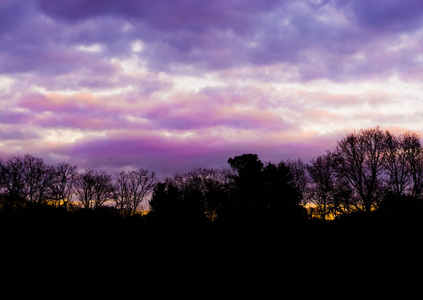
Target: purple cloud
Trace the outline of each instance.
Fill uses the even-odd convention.
[[[423,3],[419,1],[409,0],[395,0],[391,1],[375,0],[370,0],[368,1],[356,1],[351,4],[344,1],[338,1],[341,6],[346,6],[351,9],[359,23],[368,28],[380,31],[393,31],[414,30],[421,26],[423,22],[422,18],[423,14]]]
[[[0,124],[13,124],[17,125],[25,122],[29,115],[27,113],[19,112],[8,111],[10,112],[3,111],[0,111]]]
[[[0,23],[0,28],[8,32],[2,37],[5,41],[0,57],[0,72],[7,73],[36,71],[46,75],[64,74],[81,70],[96,70],[90,74],[101,73],[112,74],[116,71],[109,61],[111,57],[127,57],[131,55],[130,43],[137,38],[144,42],[144,49],[138,54],[151,70],[171,72],[195,72],[247,66],[271,65],[281,63],[295,67],[302,80],[312,80],[318,78],[329,78],[335,80],[346,80],[392,72],[395,66],[402,64],[407,68],[412,68],[411,55],[421,52],[421,47],[403,50],[395,55],[386,52],[386,44],[392,44],[402,31],[413,32],[421,25],[422,5],[415,1],[374,1],[355,2],[348,4],[344,1],[275,1],[241,0],[219,1],[97,1],[92,0],[64,1],[38,0],[25,5],[7,0],[0,9],[0,13],[9,21]],[[81,45],[88,47],[95,44],[100,45],[102,50],[97,53],[83,53],[75,48]],[[11,11],[17,12],[18,17],[11,17]],[[355,59],[362,54],[364,60]],[[96,85],[86,81],[87,86]]]
[[[213,91],[209,89],[196,94],[184,95],[177,95],[171,99],[172,105],[167,102],[162,102],[148,107],[140,112],[140,116],[144,117],[160,128],[164,128],[176,130],[195,130],[206,128],[222,126],[226,128],[267,130],[271,131],[292,128],[292,125],[285,121],[284,117],[274,112],[266,99],[266,94],[262,94],[252,89],[246,89],[246,91],[233,91],[214,89]]]
[[[200,30],[206,24],[213,26],[237,28],[242,31],[245,24],[234,24],[233,19],[240,20],[246,14],[250,14],[268,10],[282,2],[269,0],[261,1],[219,0],[215,1],[195,0],[189,0],[182,2],[176,2],[169,0],[162,1],[159,3],[155,1],[140,1],[126,0],[118,1],[108,0],[100,2],[93,0],[83,0],[59,3],[53,0],[38,0],[37,2],[43,11],[52,16],[68,22],[76,22],[90,18],[97,17],[107,16],[132,18],[146,22],[155,28],[166,30],[178,27],[183,24],[192,30]]]
[[[0,128],[0,140],[6,141],[7,140],[22,140],[35,139],[40,138],[40,136],[34,132],[24,132],[15,128],[12,128],[11,130]]]
[[[69,128],[91,130],[98,130],[118,128],[123,126],[127,121],[124,116],[129,111],[121,106],[111,105],[109,99],[100,97],[98,98],[88,94],[79,94],[70,96],[31,94],[22,97],[18,102],[19,107],[31,111],[32,113],[26,122],[42,127],[49,128]]]
[[[194,168],[207,166],[217,168],[227,165],[228,158],[245,153],[258,153],[263,161],[273,161],[277,162],[283,159],[303,157],[306,161],[324,152],[327,147],[335,144],[333,136],[316,137],[304,135],[301,144],[295,139],[288,140],[288,136],[283,140],[276,140],[262,144],[254,140],[240,142],[227,140],[221,137],[208,135],[198,138],[168,137],[141,133],[128,135],[112,134],[104,137],[92,139],[82,139],[67,147],[57,147],[48,153],[64,157],[81,167],[89,167],[115,170],[122,167],[145,168],[155,170],[162,176],[168,176],[178,172],[187,171]]]
[[[38,0],[20,1],[5,0],[0,2],[0,154],[28,151],[39,153],[53,160],[60,158],[74,160],[82,167],[89,166],[113,168],[145,165],[166,174],[191,167],[224,165],[229,157],[247,152],[257,152],[265,161],[301,157],[308,159],[330,147],[338,137],[355,128],[379,125],[389,128],[421,129],[422,91],[420,84],[423,74],[423,29],[423,3],[411,0],[398,1],[238,0],[136,1],[132,0],[112,1],[81,0],[69,1]]]

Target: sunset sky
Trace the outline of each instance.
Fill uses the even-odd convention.
[[[165,176],[197,167],[227,167],[227,158],[246,153],[257,153],[263,161],[277,161],[301,157],[305,162],[331,148],[350,130],[378,126],[396,133],[412,130],[420,134],[423,130],[423,1],[411,0],[283,0],[76,0],[68,1],[46,0],[0,0],[0,157],[29,152],[40,156],[49,162],[71,162],[81,168],[89,167],[110,170],[143,167]]]

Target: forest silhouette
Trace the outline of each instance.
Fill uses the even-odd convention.
[[[153,235],[159,232],[168,234],[223,235],[260,235],[283,236],[298,239],[301,235],[318,240],[324,232],[328,238],[334,235],[350,238],[360,232],[359,236],[391,235],[395,230],[405,232],[420,230],[423,223],[423,149],[418,135],[410,131],[397,136],[376,127],[352,132],[339,141],[334,149],[305,163],[302,159],[263,163],[256,154],[244,154],[227,159],[229,167],[220,169],[198,168],[185,173],[162,179],[149,170],[141,169],[113,174],[93,169],[78,171],[77,167],[66,163],[50,165],[41,158],[31,154],[11,156],[0,161],[0,225],[3,232],[25,230],[37,235],[53,230],[67,232],[67,236],[113,236],[121,238],[137,235]]]

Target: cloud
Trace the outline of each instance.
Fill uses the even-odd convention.
[[[420,1],[408,0],[395,0],[391,1],[375,0],[370,0],[368,1],[356,1],[350,4],[343,1],[338,1],[341,6],[347,6],[359,23],[369,29],[373,29],[379,31],[397,31],[412,30],[416,29],[422,25],[423,5]]]
[[[250,130],[275,131],[291,129],[292,127],[280,113],[274,111],[272,105],[267,98],[269,95],[263,90],[251,88],[246,88],[242,90],[235,89],[231,90],[215,88],[202,90],[197,93],[170,93],[168,100],[161,100],[156,98],[146,99],[135,99],[118,96],[98,96],[80,93],[66,96],[58,94],[25,94],[16,102],[19,108],[31,112],[28,116],[26,121],[38,126],[50,128],[78,128],[88,130],[121,129],[134,129],[141,125],[145,128],[183,131],[198,130],[211,127],[234,128]],[[9,116],[9,118],[18,118],[19,114]],[[23,121],[21,118],[15,121]]]
[[[216,166],[224,164],[229,157],[247,152],[258,152],[266,161],[303,156],[307,158],[320,151],[350,129],[380,125],[388,127],[418,129],[423,125],[419,111],[423,110],[421,81],[423,74],[422,37],[422,5],[417,1],[321,1],[313,0],[293,1],[263,0],[111,1],[80,0],[70,1],[37,0],[23,1],[4,0],[0,5],[0,154],[27,151],[35,151],[53,159],[73,159],[81,165],[114,168],[125,165],[136,166],[147,165],[156,171],[159,167],[166,173],[198,166]]]
[[[156,171],[162,176],[168,176],[178,172],[187,171],[194,168],[207,166],[217,168],[227,165],[228,158],[245,153],[258,153],[262,160],[278,162],[283,159],[301,157],[307,161],[317,155],[323,154],[326,148],[333,143],[333,136],[320,136],[315,133],[309,133],[301,136],[289,135],[280,135],[271,142],[268,137],[251,136],[249,140],[229,140],[210,131],[205,131],[201,137],[189,137],[181,135],[167,136],[162,133],[140,132],[127,134],[117,133],[111,133],[103,137],[85,139],[81,139],[65,147],[59,145],[49,152],[50,157],[58,156],[77,165],[81,168],[88,167],[116,170],[122,167],[145,168]]]
[[[27,122],[37,126],[48,128],[76,128],[86,130],[102,130],[116,128],[124,126],[127,121],[124,116],[130,109],[125,107],[125,103],[115,101],[107,97],[95,97],[89,94],[78,94],[67,96],[52,94],[29,94],[22,97],[18,102],[18,106],[31,112],[30,118]]]
[[[243,31],[243,24],[234,24],[233,20],[239,20],[246,14],[250,14],[270,9],[282,1],[267,0],[262,1],[220,0],[215,1],[197,0],[189,0],[182,2],[175,2],[171,0],[165,0],[158,3],[155,1],[140,1],[126,0],[118,1],[108,0],[100,2],[93,0],[81,0],[69,2],[59,2],[52,0],[38,0],[37,2],[42,10],[49,15],[68,22],[79,22],[86,19],[96,17],[112,16],[117,18],[124,17],[132,19],[138,19],[147,23],[152,27],[159,28],[166,30],[180,26],[184,24],[192,30],[199,30],[207,24],[211,24],[211,26],[232,27],[237,27]]]
[[[0,140],[6,141],[15,140],[21,140],[36,139],[40,137],[39,135],[34,132],[23,131],[16,128],[10,128],[10,126],[1,126],[0,129]]]
[[[422,50],[414,38],[402,41],[402,46],[395,51],[387,51],[387,45],[392,45],[404,34],[418,37],[423,6],[415,1],[370,1],[347,3],[343,1],[262,1],[255,0],[203,1],[99,1],[89,0],[67,1],[37,0],[27,5],[13,1],[5,1],[0,12],[6,19],[0,23],[0,27],[5,33],[1,36],[5,42],[0,55],[0,72],[7,74],[34,72],[50,77],[78,72],[80,79],[74,77],[67,84],[77,81],[80,86],[93,87],[116,83],[105,78],[113,78],[118,71],[112,62],[113,58],[122,60],[134,55],[131,45],[136,40],[143,42],[142,50],[135,53],[150,71],[168,72],[174,74],[196,74],[233,68],[272,66],[279,65],[293,74],[288,78],[305,81],[326,78],[336,81],[344,81],[384,76],[397,72],[404,77],[410,72],[421,77],[421,64],[415,59]],[[83,49],[94,49],[99,51],[87,51]],[[104,75],[96,80],[99,73]]]
[[[23,112],[7,111],[0,111],[0,124],[14,124],[16,125],[21,124],[26,122],[24,121],[28,118],[28,114]]]
[[[231,90],[215,88],[216,89],[206,89],[200,92],[193,94],[178,94],[174,95],[168,100],[153,104],[143,110],[140,115],[147,119],[160,128],[164,128],[172,130],[195,130],[212,127],[236,128],[254,130],[276,130],[287,129],[292,126],[283,119],[285,118],[274,111],[268,106],[265,92],[247,88],[241,91],[235,88]]]

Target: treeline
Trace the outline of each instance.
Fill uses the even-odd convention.
[[[0,185],[1,207],[5,209],[21,208],[33,204],[54,206],[72,210],[79,208],[90,209],[99,209],[107,204],[108,206],[112,205],[119,214],[134,215],[140,207],[143,200],[150,195],[158,180],[156,174],[144,169],[139,169],[135,171],[125,171],[115,174],[110,174],[106,172],[89,169],[77,173],[77,167],[66,163],[60,163],[56,165],[47,164],[43,159],[31,154],[27,154],[23,156],[12,156],[0,162]]]
[[[307,211],[301,204],[302,197],[301,191],[296,185],[293,179],[288,166],[283,162],[278,164],[261,162],[256,154],[244,154],[227,160],[232,169],[196,169],[184,174],[176,175],[156,185],[150,203],[151,214],[163,219],[174,221],[178,219],[204,221],[205,219],[227,223],[238,222],[243,223],[282,222],[287,220],[302,219],[307,219]]]
[[[392,210],[395,206],[414,205],[420,204],[422,198],[423,184],[423,151],[419,136],[412,132],[407,132],[396,137],[388,131],[383,131],[378,127],[374,128],[351,133],[338,142],[335,149],[312,160],[310,164],[306,166],[306,186],[303,192],[308,202],[313,204],[317,215],[324,219],[331,217],[336,217],[358,211],[367,213],[383,210]]]
[[[367,215],[376,212],[411,214],[422,211],[423,175],[423,151],[418,134],[409,132],[396,136],[377,127],[351,133],[339,141],[334,149],[306,163],[299,159],[275,163],[269,162],[263,163],[256,154],[245,154],[228,159],[229,168],[217,169],[200,168],[160,180],[154,172],[142,169],[114,174],[88,169],[78,172],[77,167],[66,163],[49,165],[42,158],[29,154],[22,156],[12,156],[0,162],[0,205],[3,210],[12,210],[35,204],[53,206],[69,211],[81,209],[92,211],[106,208],[115,214],[126,217],[137,215],[143,203],[148,202],[149,212],[145,219],[162,222],[227,223],[252,224],[281,223],[289,221],[305,221],[314,218],[325,220],[336,219],[359,213]]]

